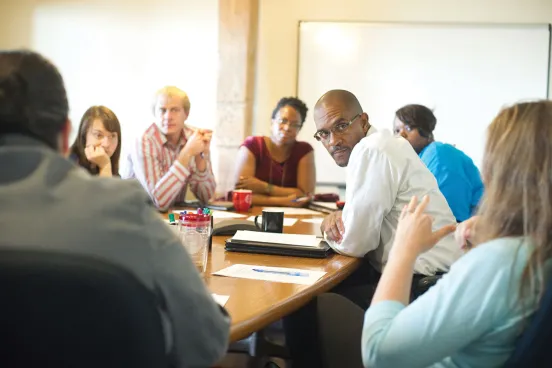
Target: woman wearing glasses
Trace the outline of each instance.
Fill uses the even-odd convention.
[[[409,141],[424,163],[433,174],[437,180],[439,188],[445,197],[457,221],[461,222],[470,218],[477,206],[483,193],[483,185],[479,171],[470,157],[452,145],[434,141],[433,133],[436,123],[436,118],[431,110],[425,106],[413,104],[397,109],[394,125],[394,132]]]
[[[119,160],[121,148],[121,131],[120,124],[115,114],[108,108],[104,106],[91,106],[84,114],[81,120],[76,139],[70,150],[70,158],[83,167],[93,175],[108,177],[115,176],[119,176]]]
[[[235,183],[235,189],[249,189],[253,191],[253,204],[269,206],[298,206],[307,202],[294,202],[296,198],[306,196],[314,192],[316,178],[313,149],[311,145],[305,142],[297,141],[297,136],[303,125],[308,109],[304,102],[295,97],[286,97],[279,100],[272,113],[271,132],[270,137],[262,136],[252,136],[247,138],[239,149],[237,160]]]

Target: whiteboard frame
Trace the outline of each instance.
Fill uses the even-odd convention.
[[[548,37],[549,42],[548,47],[548,64],[547,77],[546,98],[550,100],[551,94],[552,48],[552,23],[495,23],[473,22],[438,22],[398,21],[376,21],[354,20],[299,20],[297,26],[297,47],[295,92],[295,96],[298,96],[299,90],[299,75],[301,56],[301,27],[303,23],[325,23],[348,24],[352,23],[357,24],[362,24],[388,26],[392,25],[401,26],[405,25],[412,26],[418,26],[422,27],[429,26],[462,27],[468,27],[472,26],[476,27],[497,28],[542,28],[547,27],[549,36]],[[337,182],[333,183],[329,182],[319,182],[317,179],[316,186],[331,186],[343,189],[346,187],[346,183]]]

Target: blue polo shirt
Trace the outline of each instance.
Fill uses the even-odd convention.
[[[483,193],[483,185],[479,171],[470,157],[452,145],[439,142],[432,142],[419,153],[419,157],[433,174],[437,180],[439,188],[446,199],[457,221],[461,222],[471,217],[478,204]]]

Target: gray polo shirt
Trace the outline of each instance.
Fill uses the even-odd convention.
[[[137,182],[94,177],[39,142],[27,137],[12,135],[0,136],[0,246],[39,247],[79,254],[102,257],[131,271],[167,308],[160,311],[164,320],[167,346],[175,355],[179,367],[209,367],[225,355],[228,342],[230,320],[226,312],[216,304],[200,278],[190,258],[173,232],[164,224],[159,215],[149,203],[147,196]]]

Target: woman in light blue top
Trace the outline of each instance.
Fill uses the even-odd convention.
[[[477,206],[483,193],[483,185],[479,171],[470,157],[452,145],[434,141],[433,131],[437,121],[435,116],[431,110],[424,105],[411,104],[403,107],[396,111],[396,116],[394,122],[394,132],[408,140],[418,154],[420,158],[436,178],[440,190],[443,194],[458,222],[464,221],[471,217]]]
[[[436,285],[408,306],[414,263],[418,255],[431,248],[442,236],[451,232],[454,227],[446,227],[432,232],[432,219],[423,212],[428,201],[425,197],[419,206],[415,198],[403,211],[397,230],[394,244],[370,307],[365,314],[362,339],[362,354],[364,365],[371,368],[394,367],[501,367],[513,352],[516,341],[536,309],[550,275],[550,256],[552,252],[552,227],[552,100],[515,105],[502,111],[489,126],[483,168],[485,192],[477,217],[457,226],[456,235],[464,244],[477,244],[465,254]]]

